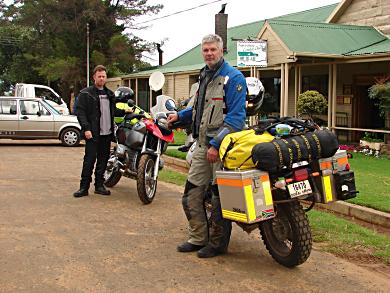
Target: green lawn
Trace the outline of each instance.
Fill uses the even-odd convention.
[[[358,153],[353,153],[353,158],[348,160],[351,166],[351,169],[355,171],[355,179],[357,188],[360,192],[357,197],[347,201],[349,202],[360,205],[369,207],[386,212],[390,212],[390,160],[388,157],[380,158],[371,157]]]
[[[187,136],[186,135],[185,131],[183,130],[180,131],[174,130],[174,142],[169,145],[174,145],[179,146],[184,144]]]
[[[165,182],[172,183],[177,185],[184,186],[186,181],[187,175],[188,174],[185,174],[178,172],[165,168],[159,172],[159,176],[158,179],[163,181]]]
[[[317,243],[323,243],[326,245],[321,245],[322,249],[347,258],[358,258],[365,255],[372,255],[381,259],[390,265],[390,237],[388,236],[379,234],[369,229],[360,226],[347,220],[339,218],[334,215],[329,213],[312,210],[308,214],[313,236],[313,241]]]
[[[187,153],[185,152],[178,151],[177,149],[172,149],[168,148],[164,154],[168,156],[177,158],[185,160],[186,158]]]

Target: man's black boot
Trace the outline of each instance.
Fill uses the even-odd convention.
[[[209,245],[206,246],[202,248],[203,249],[198,250],[197,255],[199,258],[209,258],[214,257],[218,255],[225,253],[219,249],[213,247]]]
[[[79,197],[88,196],[88,188],[83,188],[83,187],[81,188],[77,191],[74,193],[73,192],[73,196],[77,198]]]
[[[98,194],[107,196],[111,194],[110,190],[108,190],[103,186],[98,186],[100,187],[95,187],[95,194]]]
[[[197,251],[205,246],[201,245],[195,245],[188,242],[185,242],[178,246],[177,247],[177,251],[180,252],[190,252]]]

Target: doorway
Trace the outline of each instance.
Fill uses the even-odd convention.
[[[384,118],[380,116],[380,111],[377,105],[378,101],[374,99],[370,99],[368,95],[368,91],[371,85],[362,85],[356,84],[354,90],[354,96],[352,100],[352,127],[357,128],[378,129],[384,127]],[[359,141],[364,134],[363,132],[357,132],[355,131],[352,137],[354,141]]]

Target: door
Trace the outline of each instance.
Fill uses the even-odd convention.
[[[20,100],[19,133],[24,137],[29,138],[41,138],[56,137],[56,133],[54,131],[54,120],[53,116],[39,101],[33,100]]]
[[[379,108],[376,101],[368,97],[368,89],[371,87],[368,85],[356,85],[354,98],[352,99],[353,103],[352,108],[353,109],[352,126],[354,128],[378,129],[384,126],[384,119],[380,117],[380,113]],[[364,134],[363,132],[354,132],[353,137],[354,141],[358,141]]]
[[[17,101],[12,99],[0,99],[0,138],[12,138],[16,136],[17,136],[19,120],[18,116],[17,107]]]

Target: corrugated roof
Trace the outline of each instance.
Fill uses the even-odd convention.
[[[337,3],[325,6],[304,11],[281,16],[277,17],[271,19],[276,20],[284,20],[288,21],[290,20],[294,21],[313,22],[323,22],[325,23],[327,19],[338,5],[338,3]]]
[[[386,40],[380,42],[376,44],[361,49],[346,53],[345,55],[349,56],[360,55],[380,54],[381,53],[389,53],[390,51],[390,39],[386,39]]]
[[[269,23],[272,29],[280,38],[289,49],[294,52],[316,53],[321,54],[340,55],[372,45],[387,39],[385,36],[378,32],[375,28],[367,26],[343,25],[336,24],[314,23],[276,20],[270,20]]]

